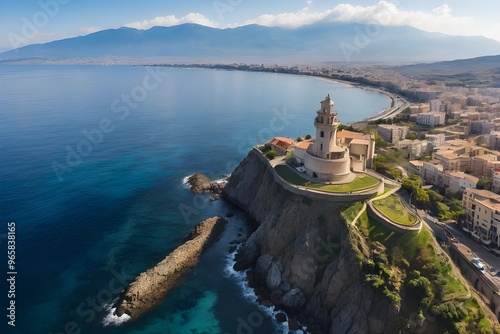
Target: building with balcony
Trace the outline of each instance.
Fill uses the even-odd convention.
[[[471,231],[475,238],[485,244],[500,247],[500,196],[490,191],[468,188],[464,190],[463,199],[463,206],[466,213],[465,222],[467,229]]]

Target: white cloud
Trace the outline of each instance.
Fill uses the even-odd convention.
[[[80,28],[80,32],[86,35],[89,34],[102,30],[100,27],[94,26],[85,26]]]
[[[204,15],[197,13],[191,13],[179,18],[174,15],[162,16],[156,17],[150,20],[136,21],[125,24],[126,27],[129,27],[143,30],[148,29],[154,26],[164,26],[168,27],[186,23],[194,23],[206,26],[213,27],[218,27],[218,24],[204,17]]]
[[[408,25],[425,31],[438,32],[454,35],[483,35],[500,41],[500,23],[489,23],[480,21],[467,16],[458,17],[453,15],[452,8],[446,4],[442,4],[429,11],[411,11],[398,8],[395,4],[388,1],[383,0],[373,5],[367,6],[355,6],[347,3],[339,4],[332,8],[318,12],[306,7],[294,12],[287,12],[276,14],[264,14],[249,20],[222,25],[207,18],[201,13],[191,13],[179,18],[174,15],[159,16],[152,19],[127,23],[125,26],[140,29],[148,29],[154,26],[172,26],[187,23],[194,23],[211,27],[227,27],[234,28],[242,25],[255,24],[280,27],[293,28],[322,21],[329,22],[353,22],[375,24],[386,26],[395,26]],[[89,32],[95,27],[83,27]],[[314,0],[306,0],[307,4],[312,4]]]
[[[380,1],[372,6],[356,6],[344,3],[322,12],[318,12],[312,11],[307,7],[295,12],[280,13],[275,15],[269,14],[265,14],[253,19],[245,21],[245,25],[254,23],[266,26],[276,26],[292,28],[321,21],[336,22],[345,22],[374,23],[387,26],[394,26],[409,25],[422,30],[433,32],[440,32],[455,35],[485,35],[500,40],[500,23],[496,24],[487,24],[466,16],[461,17],[453,16],[451,7],[446,4],[442,4],[429,12],[421,11],[414,11],[402,10],[392,3],[387,1]]]
[[[307,6],[301,10],[297,12],[293,12],[281,13],[276,15],[266,14],[260,16],[254,19],[248,20],[244,24],[257,24],[265,26],[275,26],[291,28],[299,27],[300,26],[314,23],[326,19],[331,13],[331,9],[324,12],[311,12]]]

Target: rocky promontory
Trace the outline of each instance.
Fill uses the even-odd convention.
[[[221,182],[212,181],[209,177],[201,173],[197,173],[190,176],[187,181],[190,186],[190,191],[196,194],[205,193],[209,193],[215,195],[220,195],[227,181],[219,181]]]
[[[214,217],[206,220],[197,225],[191,232],[187,241],[176,249],[154,267],[136,277],[121,296],[116,306],[115,314],[121,317],[124,313],[129,315],[133,320],[157,304],[177,282],[188,269],[195,266],[203,249],[209,244],[217,239],[227,222],[224,218]]]
[[[251,151],[232,174],[231,178],[221,194],[223,198],[237,205],[258,222],[259,226],[243,245],[237,255],[237,263],[234,269],[250,269],[248,277],[262,304],[273,305],[287,312],[290,318],[308,326],[310,332],[317,333],[394,333],[394,319],[399,315],[398,306],[393,304],[380,293],[364,282],[364,276],[360,270],[357,259],[359,252],[369,257],[369,250],[363,238],[356,234],[339,215],[343,204],[329,203],[313,200],[288,192],[275,182],[269,164],[258,156],[256,151]]]

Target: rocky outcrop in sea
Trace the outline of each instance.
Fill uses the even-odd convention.
[[[227,181],[212,181],[209,177],[201,173],[197,173],[190,176],[187,181],[190,186],[190,191],[195,194],[206,193],[216,195],[220,195]]]
[[[124,314],[129,315],[133,320],[156,305],[168,292],[178,281],[187,270],[197,264],[200,255],[205,247],[216,240],[220,235],[227,221],[224,218],[214,217],[206,220],[197,225],[191,232],[187,241],[176,249],[154,267],[136,277],[120,297],[116,307],[115,314],[120,317]]]

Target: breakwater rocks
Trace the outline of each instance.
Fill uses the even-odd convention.
[[[133,320],[160,302],[161,300],[189,268],[195,266],[203,249],[208,245],[218,239],[227,221],[219,217],[214,217],[206,220],[197,225],[191,232],[187,241],[176,249],[154,267],[136,277],[121,296],[116,306],[116,315],[121,316],[127,313]]]
[[[219,195],[222,191],[227,181],[223,181],[217,182],[218,181],[213,181],[207,176],[203,174],[197,173],[190,176],[187,181],[190,186],[190,191],[196,194],[203,193],[209,193],[215,195]]]

